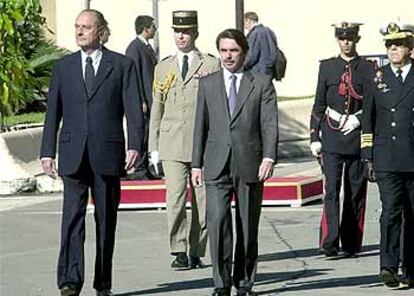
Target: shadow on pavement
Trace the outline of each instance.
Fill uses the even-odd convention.
[[[270,290],[266,291],[261,291],[261,294],[264,294],[297,291],[314,290],[344,287],[357,286],[361,286],[361,288],[372,288],[376,287],[380,284],[378,279],[378,275],[374,275],[358,276],[351,277],[337,278],[326,279],[313,281],[303,282],[297,283],[299,282],[292,283],[291,286],[287,286],[283,288]]]
[[[132,291],[123,293],[118,293],[114,296],[126,296],[149,295],[154,294],[174,292],[186,290],[195,290],[208,288],[213,289],[213,282],[211,278],[202,278],[204,279],[199,279],[184,281],[178,281],[176,282],[159,284],[158,286],[154,288],[136,291]],[[300,278],[311,277],[321,275],[325,273],[331,269],[322,269],[314,270],[310,269],[305,271],[303,270],[288,272],[260,273],[256,275],[256,286],[271,284],[291,279]],[[258,294],[263,294],[262,292],[258,292]]]
[[[310,248],[308,249],[294,250],[283,252],[278,252],[259,255],[258,261],[260,262],[272,261],[281,260],[295,258],[316,257],[321,256],[318,248]],[[362,250],[358,257],[366,257],[371,256],[378,255],[379,249],[379,244],[373,245],[367,245],[362,247]],[[337,257],[335,258],[341,259],[341,257]]]

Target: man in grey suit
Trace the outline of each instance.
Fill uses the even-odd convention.
[[[234,29],[227,29],[218,35],[216,42],[221,58],[223,69],[200,80],[193,145],[192,166],[192,182],[197,186],[201,186],[203,182],[202,168],[204,167],[204,176],[207,199],[207,228],[210,241],[210,248],[215,288],[212,295],[230,295],[232,283],[231,276],[233,249],[231,201],[234,194],[236,198],[236,231],[237,235],[234,260],[233,283],[237,291],[237,295],[256,295],[252,290],[257,267],[258,247],[257,239],[263,189],[263,181],[271,176],[273,167],[277,159],[278,128],[276,95],[270,76],[242,69],[248,49],[248,43],[242,32]]]

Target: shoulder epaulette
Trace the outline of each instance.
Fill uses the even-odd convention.
[[[167,60],[169,58],[173,56],[171,55],[164,57],[161,61]]]
[[[324,59],[323,59],[319,61],[320,63],[329,61],[334,60],[337,58],[335,56],[330,58]]]
[[[214,54],[208,53],[206,54],[211,57],[216,58],[216,56],[212,55]]]

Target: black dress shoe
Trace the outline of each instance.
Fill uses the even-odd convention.
[[[105,290],[97,291],[96,290],[96,295],[99,296],[112,296],[114,295],[111,291],[110,289],[103,289]]]
[[[236,296],[257,296],[258,294],[252,290],[238,289],[235,295]]]
[[[80,292],[77,288],[69,286],[65,286],[60,289],[60,296],[78,296]]]
[[[189,264],[188,259],[188,257],[186,253],[178,253],[176,256],[176,257],[172,263],[171,262],[171,267],[174,268],[188,268]]]
[[[210,295],[213,296],[230,296],[231,294],[231,289],[230,287],[228,288],[215,288],[212,294]]]
[[[353,252],[343,251],[343,257],[346,258],[354,258],[358,257],[358,254],[355,252]]]
[[[327,248],[321,247],[320,249],[320,253],[324,254],[327,257],[333,257],[338,255],[338,251],[337,248]]]
[[[198,269],[204,268],[207,266],[201,261],[200,257],[194,257],[190,255],[189,262],[189,266],[191,269],[195,269],[200,268]]]
[[[395,270],[391,268],[382,268],[379,275],[379,279],[382,283],[388,287],[393,288],[395,288],[399,286],[400,282],[396,270]]]
[[[404,275],[400,280],[400,282],[398,288],[401,289],[409,289],[414,288],[414,275]]]

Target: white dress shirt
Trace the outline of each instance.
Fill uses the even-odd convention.
[[[402,77],[402,81],[404,82],[410,70],[412,65],[411,60],[410,62],[403,66],[404,67],[398,68],[396,67],[391,64],[390,65],[393,72],[396,77],[398,77],[398,72],[397,74],[398,69],[401,69],[402,71],[401,75]]]
[[[242,70],[235,73],[233,73],[228,70],[224,67],[223,68],[223,72],[225,87],[227,95],[227,97],[229,97],[232,80],[231,76],[234,75],[237,77],[236,84],[236,92],[238,93],[240,86],[241,80],[243,76],[243,72]]]
[[[88,55],[88,54],[81,50],[81,56],[83,79],[85,76],[86,59],[88,56],[92,58],[92,67],[93,65],[95,76],[97,72],[101,61],[102,59],[102,50],[103,49],[99,48],[96,50]]]
[[[191,64],[194,57],[195,51],[193,50],[187,53],[184,53],[180,51],[178,51],[177,56],[180,72],[182,71],[183,61],[184,54],[188,56],[188,63],[189,69]]]

